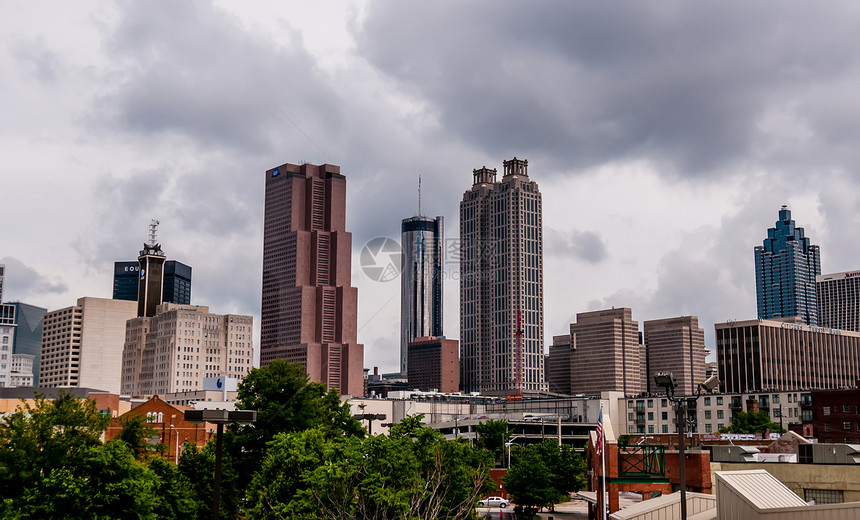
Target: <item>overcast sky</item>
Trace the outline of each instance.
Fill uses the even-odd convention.
[[[336,163],[348,179],[347,227],[353,234],[353,284],[359,288],[359,341],[365,344],[365,366],[396,372],[399,354],[399,280],[376,282],[361,271],[360,250],[373,237],[399,237],[401,219],[417,213],[417,175],[423,176],[422,212],[445,217],[448,238],[459,235],[458,205],[476,167],[496,167],[514,156],[529,160],[529,173],[543,192],[546,338],[565,333],[578,312],[616,306],[632,307],[636,321],[696,314],[713,350],[713,322],[756,318],[753,254],[784,203],[821,251],[823,272],[859,269],[860,57],[857,48],[860,7],[856,2],[801,3],[759,2],[436,2],[323,0],[315,2],[0,2],[0,165],[3,224],[0,228],[0,263],[7,264],[4,298],[55,309],[71,305],[81,296],[111,297],[113,261],[136,259],[152,218],[160,219],[159,238],[168,257],[193,266],[192,303],[208,305],[214,313],[252,313],[259,328],[264,170],[287,162]],[[459,338],[458,284],[454,278],[445,287],[445,333]]]

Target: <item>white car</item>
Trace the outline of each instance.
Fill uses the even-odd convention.
[[[479,504],[483,507],[496,507],[505,508],[510,505],[510,501],[504,498],[497,496],[491,496],[486,498],[479,501]]]

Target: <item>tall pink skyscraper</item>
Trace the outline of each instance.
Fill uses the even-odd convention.
[[[357,289],[351,286],[351,235],[345,228],[346,180],[336,165],[285,164],[266,171],[261,324],[261,363],[265,365],[275,359],[283,359],[303,365],[311,380],[325,383],[330,388],[335,388],[342,394],[363,395],[363,345],[356,343]]]

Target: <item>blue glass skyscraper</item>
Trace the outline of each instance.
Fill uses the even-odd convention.
[[[804,229],[796,226],[786,205],[779,210],[779,218],[774,227],[768,229],[768,236],[764,240],[762,246],[755,247],[755,257],[758,318],[765,319],[798,316],[807,325],[817,325],[816,275],[821,274],[819,246],[810,244],[810,239],[804,236]]]
[[[401,289],[401,377],[408,377],[408,344],[419,337],[443,336],[443,301],[442,303],[444,256],[444,218],[438,215],[435,219],[419,215],[402,220],[402,257]]]

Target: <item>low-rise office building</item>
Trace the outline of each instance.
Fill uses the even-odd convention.
[[[835,389],[853,386],[860,377],[860,332],[805,325],[797,320],[790,319],[782,320],[761,320],[735,321],[715,324],[717,359],[721,392],[733,393],[769,391],[776,392],[809,389]]]
[[[57,388],[80,387],[96,388],[119,395],[123,345],[125,335],[126,321],[136,315],[137,307],[136,302],[89,297],[83,297],[73,306],[49,312],[44,317],[39,376],[39,386],[43,388]]]
[[[408,375],[408,384],[410,389],[419,389],[424,391],[435,390],[444,393],[451,393],[459,391],[459,341],[439,337],[419,337],[408,343],[407,348],[408,365],[410,369]]]
[[[704,394],[688,408],[689,425],[686,430],[701,434],[716,433],[721,429],[730,425],[735,414],[741,411],[759,410],[767,412],[775,423],[780,424],[787,430],[791,424],[811,424],[813,420],[811,392],[761,392],[745,394]],[[621,433],[632,434],[662,434],[678,432],[674,404],[664,395],[650,395],[637,397],[624,397],[619,399],[622,416],[619,421],[621,425]]]
[[[137,396],[160,395],[201,390],[205,379],[223,376],[240,380],[251,370],[253,361],[253,347],[252,343],[253,317],[241,315],[219,315],[210,313],[208,307],[166,303],[158,306],[155,315],[151,317],[138,317],[128,320],[122,357],[122,394]]]

